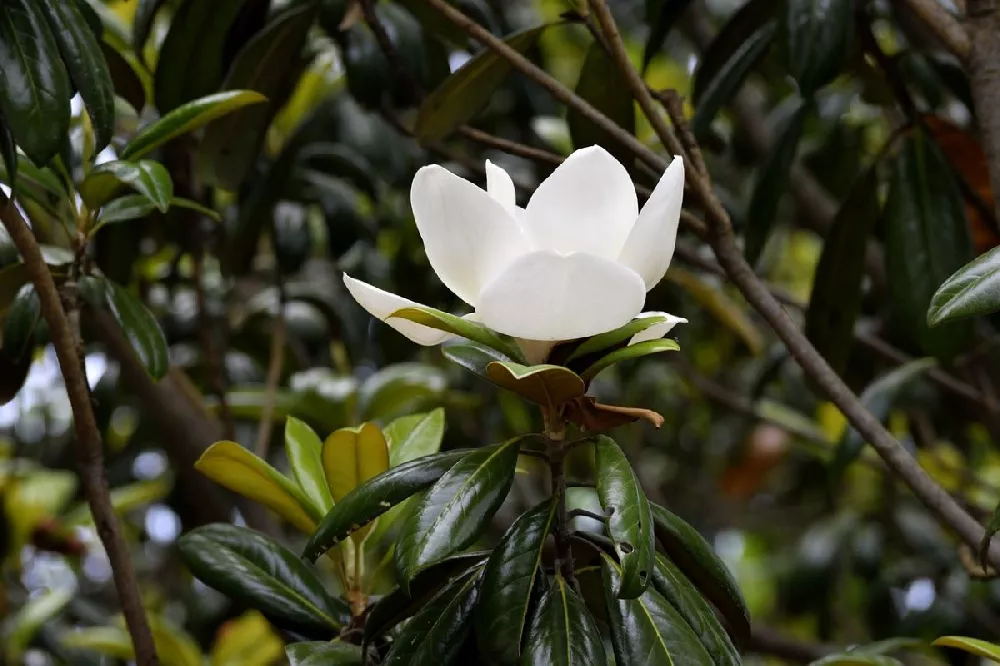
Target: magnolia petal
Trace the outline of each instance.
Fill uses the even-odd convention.
[[[514,338],[528,365],[536,365],[544,363],[547,359],[552,350],[560,341],[555,340],[551,341],[544,341]]]
[[[683,323],[688,323],[687,319],[675,316],[665,312],[656,312],[652,311],[640,313],[636,318],[644,318],[658,316],[666,317],[666,321],[655,324],[644,330],[634,335],[629,341],[629,346],[650,340],[658,339],[663,337],[678,324]]]
[[[538,341],[558,341],[590,336],[608,331],[627,323],[641,310],[646,294],[641,278],[635,272],[608,259],[585,253],[562,255],[550,249],[528,254],[516,260],[502,273],[487,285],[479,297],[477,311],[484,325],[495,331],[515,337]]]
[[[603,148],[592,146],[574,152],[536,189],[526,208],[524,230],[533,238],[536,248],[555,250],[562,253],[584,252],[613,260],[617,258],[637,218],[638,206],[634,186],[626,169]]]
[[[495,164],[491,160],[486,160],[487,191],[490,196],[504,207],[504,208],[512,217],[516,217],[516,193],[514,184],[508,173],[501,167]]]
[[[406,307],[420,307],[419,303],[380,289],[344,274],[344,283],[353,298],[367,311],[415,343],[426,346],[433,346],[441,343],[451,337],[448,333],[400,318],[387,318],[394,312]]]
[[[468,304],[475,306],[477,296],[484,285],[501,272],[515,259],[530,251],[530,246],[520,227],[502,205],[485,191],[437,164],[420,168],[413,180],[410,197],[415,220],[430,264],[445,286]]]
[[[670,263],[674,251],[683,197],[684,181],[684,162],[680,156],[674,158],[643,207],[618,257],[618,261],[638,272],[645,282],[647,291],[655,286],[663,277]]]

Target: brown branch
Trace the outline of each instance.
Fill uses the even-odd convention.
[[[974,46],[974,37],[970,42],[970,36],[954,16],[950,14],[938,0],[901,0],[903,4],[927,26],[941,41],[949,51],[963,61],[969,58]],[[971,0],[968,4],[970,14],[976,0]]]
[[[147,618],[142,604],[137,577],[131,560],[128,546],[112,504],[104,465],[102,440],[92,408],[90,391],[82,367],[82,359],[78,352],[78,338],[72,329],[54,280],[45,262],[33,233],[11,199],[0,193],[0,217],[27,268],[39,298],[42,314],[48,326],[71,405],[78,448],[81,482],[97,531],[110,562],[113,578],[128,630],[134,647],[137,663],[144,666],[154,666],[159,663]]]
[[[809,377],[817,383],[897,475],[938,520],[972,547],[977,547],[984,534],[984,528],[924,471],[906,450],[862,404],[791,320],[744,259],[736,243],[728,214],[712,191],[710,182],[689,166],[687,170],[687,183],[705,213],[711,235],[711,244],[722,267],[750,304],[765,318]],[[598,126],[650,167],[663,171],[667,165],[666,161],[572,91],[444,0],[423,0],[445,18],[504,58],[516,69],[544,88],[557,99],[576,111]],[[1000,566],[1000,543],[990,549],[990,562]],[[608,35],[609,41],[622,41],[616,29]],[[626,73],[630,81],[634,81],[634,75]],[[628,69],[635,71],[628,61]]]
[[[971,47],[968,54],[967,65],[976,117],[988,162],[991,190],[998,194],[995,198],[996,218],[1000,221],[1000,111],[1000,25],[1000,14],[996,11],[996,0],[970,0],[967,4],[967,19],[966,24],[971,40]]]

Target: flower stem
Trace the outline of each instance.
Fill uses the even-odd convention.
[[[552,492],[557,502],[554,531],[556,554],[555,568],[575,589],[574,561],[570,543],[570,520],[566,507],[566,492],[567,484],[564,466],[565,457],[568,449],[565,439],[565,423],[561,415],[554,410],[545,409],[543,413],[544,423],[544,434],[548,445],[549,455],[549,464]]]

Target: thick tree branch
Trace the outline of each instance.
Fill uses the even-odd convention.
[[[707,178],[702,178],[691,165],[686,165],[687,183],[698,205],[703,208],[711,235],[711,244],[722,267],[750,304],[765,318],[809,377],[819,385],[896,474],[934,515],[941,522],[972,547],[977,547],[984,535],[984,528],[928,475],[905,449],[863,405],[796,326],[744,259],[736,243],[728,214],[715,195]],[[424,0],[444,17],[511,63],[513,67],[544,88],[557,99],[587,118],[650,167],[662,172],[668,164],[665,160],[550,75],[444,0]],[[991,564],[1000,565],[1000,545],[994,545],[989,554]],[[622,41],[616,29],[608,41]],[[625,74],[631,82],[635,77]]]
[[[967,4],[967,25],[971,43],[967,63],[974,106],[984,150],[988,160],[991,190],[995,195],[996,216],[1000,221],[1000,19],[995,0],[970,0]]]
[[[143,666],[154,666],[159,663],[149,625],[142,604],[137,577],[131,559],[128,545],[113,507],[104,466],[103,445],[92,407],[89,387],[82,369],[82,360],[78,352],[78,339],[64,309],[54,280],[45,262],[33,233],[10,198],[0,192],[0,217],[27,268],[39,298],[42,314],[48,326],[63,377],[74,418],[74,428],[78,447],[81,482],[99,536],[110,561],[114,581],[125,620],[134,648],[137,663]]]
[[[970,36],[954,16],[952,16],[938,0],[905,0],[901,2],[927,26],[941,41],[947,49],[961,60],[967,60],[973,47]],[[968,4],[971,14],[971,7],[975,4],[975,0],[971,0]]]

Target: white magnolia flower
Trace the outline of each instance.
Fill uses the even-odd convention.
[[[434,164],[418,170],[411,187],[411,206],[430,264],[444,285],[475,310],[468,317],[497,332],[515,337],[531,363],[542,362],[557,342],[592,336],[615,329],[638,317],[661,315],[667,320],[638,333],[629,344],[661,337],[685,319],[657,312],[641,313],[646,293],[662,279],[673,255],[683,195],[684,161],[675,157],[640,212],[634,187],[626,169],[604,149],[594,146],[574,151],[536,190],[525,208],[516,207],[514,183],[503,169],[487,161],[487,191]],[[449,338],[447,333],[389,315],[400,309],[420,305],[345,275],[344,281],[351,294],[366,310],[418,344],[435,345]]]

